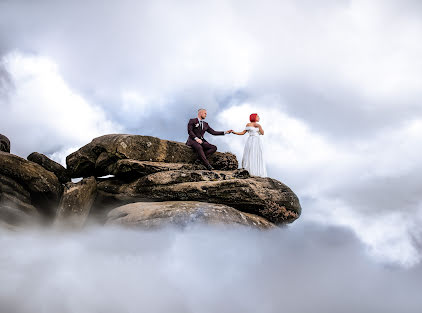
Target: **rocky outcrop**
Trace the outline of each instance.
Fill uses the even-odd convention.
[[[275,226],[263,218],[252,214],[244,213],[225,205],[190,201],[168,201],[166,202],[138,202],[118,207],[109,212],[106,224],[121,225],[137,227],[145,229],[157,228],[170,225],[181,227],[185,227],[189,225],[198,223],[207,224],[223,224],[247,226],[260,229],[268,229]]]
[[[261,228],[269,228],[273,226],[293,222],[301,215],[301,207],[298,198],[289,187],[275,179],[251,176],[246,170],[238,169],[238,162],[232,153],[216,153],[210,159],[211,163],[217,170],[212,171],[204,170],[203,166],[194,162],[196,156],[192,150],[183,143],[164,140],[155,137],[132,135],[108,135],[97,138],[66,158],[68,170],[40,153],[32,153],[27,160],[6,152],[0,152],[0,220],[11,227],[44,217],[56,217],[55,224],[81,228],[89,218],[92,222],[97,218],[108,224],[119,223],[149,228],[169,223],[184,226],[192,221],[209,224],[221,223],[226,224],[238,224]],[[88,177],[76,184],[69,182],[69,177]]]
[[[124,159],[131,159],[139,161],[148,161],[170,163],[193,163],[197,157],[191,148],[182,143],[173,141],[163,140],[152,136],[130,135],[114,134],[112,135],[107,135],[96,138],[91,142],[70,155],[66,158],[67,168],[69,170],[71,177],[78,177],[101,176],[111,174],[115,171],[117,161]],[[227,170],[235,170],[239,165],[234,154],[228,153],[216,153],[210,158],[210,162],[216,169]]]
[[[5,152],[10,153],[10,143],[9,139],[5,136],[1,134],[0,135],[0,151],[1,151]]]
[[[89,214],[97,192],[97,184],[94,176],[89,178],[86,178],[77,183],[67,183],[58,209],[55,224],[60,226],[64,225],[76,228],[80,228],[84,225]]]
[[[70,177],[68,174],[67,170],[60,164],[50,159],[46,156],[43,154],[36,152],[32,152],[27,158],[28,160],[38,164],[40,165],[47,170],[54,173],[58,178],[61,183],[65,183],[70,182]]]
[[[246,170],[226,171],[182,170],[169,170],[151,174],[125,182],[118,178],[110,178],[98,181],[98,194],[96,207],[112,207],[120,204],[141,201],[198,201],[228,205],[240,211],[259,215],[276,224],[292,222],[299,217],[301,210],[298,198],[289,187],[274,179],[270,178],[250,177]]]
[[[0,152],[0,174],[3,178],[3,190],[6,190],[6,185],[10,187],[8,192],[2,192],[2,197],[10,199],[11,194],[16,201],[12,199],[11,202],[18,203],[18,200],[25,204],[30,204],[36,208],[38,212],[45,216],[50,217],[54,216],[60,199],[62,194],[62,186],[57,178],[52,172],[48,171],[41,166],[33,162],[24,159],[10,153]]]

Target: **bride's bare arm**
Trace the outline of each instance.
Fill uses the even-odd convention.
[[[245,130],[241,132],[234,132],[233,130],[233,134],[240,135],[244,135],[245,134],[247,130]]]
[[[259,131],[261,134],[262,135],[264,135],[264,131],[261,125],[258,125]]]

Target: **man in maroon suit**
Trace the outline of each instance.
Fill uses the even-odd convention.
[[[224,135],[233,132],[233,130],[225,131],[216,131],[211,128],[208,123],[204,121],[207,115],[207,111],[204,109],[199,109],[197,118],[190,119],[187,128],[189,136],[186,144],[190,146],[195,150],[198,155],[199,160],[205,165],[208,170],[213,170],[213,168],[208,161],[207,157],[211,155],[217,151],[217,147],[207,142],[204,138],[205,131],[213,135]]]

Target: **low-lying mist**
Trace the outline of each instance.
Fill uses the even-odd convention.
[[[365,249],[352,234],[341,229],[327,228],[310,224],[300,223],[289,227],[264,232],[242,228],[230,228],[197,226],[183,230],[169,229],[146,231],[104,227],[91,227],[83,231],[75,232],[52,230],[29,230],[22,232],[0,231],[0,313],[25,312],[66,313],[115,312],[170,312],[174,313],[199,312],[251,312],[334,313],[363,312],[402,313],[421,312],[422,300],[419,293],[422,286],[422,264],[407,268],[377,262],[366,253]]]

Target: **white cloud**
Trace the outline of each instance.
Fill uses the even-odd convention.
[[[57,64],[48,58],[26,55],[19,53],[10,53],[1,60],[11,79],[14,88],[7,97],[1,101],[2,114],[0,120],[4,134],[10,138],[12,145],[12,151],[24,157],[34,151],[55,155],[57,160],[63,162],[63,155],[57,156],[63,150],[68,151],[89,142],[93,138],[106,133],[118,132],[121,128],[109,119],[101,108],[88,102],[80,95],[69,87],[60,75]]]
[[[183,230],[165,229],[152,232],[111,228],[92,228],[79,232],[41,231],[5,232],[0,229],[0,251],[1,267],[0,302],[5,312],[34,312],[34,308],[42,308],[43,313],[62,312],[152,312],[197,312],[210,313],[221,312],[270,313],[283,311],[292,313],[325,312],[350,312],[418,313],[422,304],[420,295],[421,264],[411,268],[394,268],[378,264],[364,254],[361,246],[350,233],[343,230],[330,228],[323,229],[307,224],[294,229],[280,229],[264,232],[249,229],[194,227]]]
[[[421,169],[418,153],[422,150],[421,121],[416,120],[399,128],[380,133],[373,137],[362,138],[356,141],[344,143],[330,141],[309,128],[305,123],[289,116],[276,107],[266,107],[259,99],[256,102],[233,106],[221,112],[218,117],[220,125],[231,125],[239,131],[243,130],[250,114],[256,112],[260,115],[265,134],[262,138],[266,149],[265,157],[270,174],[288,185],[303,199],[311,199],[304,202],[302,219],[315,221],[330,225],[340,225],[352,229],[362,241],[370,247],[374,256],[408,264],[420,262],[421,256],[413,241],[417,231],[414,222],[415,216],[422,214],[422,206],[414,198],[418,191],[417,179],[402,177],[404,173]],[[225,144],[235,152],[240,162],[242,156],[245,139],[232,135],[224,137]],[[409,189],[399,185],[406,184],[410,180]]]

